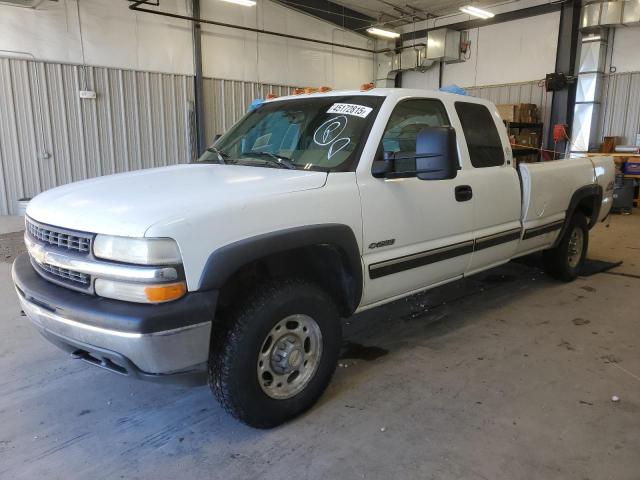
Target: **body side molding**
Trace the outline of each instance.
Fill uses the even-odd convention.
[[[525,240],[541,235],[560,229],[565,224],[565,219],[560,220],[543,225],[527,229],[524,233],[522,239]]]

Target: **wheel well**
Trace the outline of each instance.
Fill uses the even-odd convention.
[[[271,254],[244,265],[231,275],[220,290],[218,302],[222,308],[227,308],[242,300],[242,296],[256,285],[267,281],[273,278],[294,277],[303,278],[317,284],[331,296],[342,316],[349,316],[354,312],[361,300],[357,297],[360,290],[356,284],[358,277],[351,269],[346,253],[338,247],[331,245],[313,245]]]
[[[575,208],[574,212],[580,212],[584,214],[587,219],[590,228],[592,228],[597,220],[597,216],[598,212],[597,210],[598,200],[599,200],[597,195],[590,195],[581,199]]]

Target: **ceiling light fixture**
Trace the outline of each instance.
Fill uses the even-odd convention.
[[[495,15],[489,11],[483,10],[473,6],[468,5],[466,6],[460,7],[460,11],[467,14],[483,19],[488,19],[494,17]]]
[[[375,35],[387,38],[396,38],[400,37],[400,33],[394,32],[395,31],[386,30],[374,27],[367,28],[367,32],[373,35]]]
[[[256,5],[256,1],[250,0],[222,0],[222,1],[248,7],[251,7]]]

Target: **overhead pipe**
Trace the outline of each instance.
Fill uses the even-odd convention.
[[[306,41],[321,44],[349,49],[361,51],[369,53],[379,53],[374,50],[366,48],[320,40],[266,30],[225,23],[212,20],[204,19],[191,16],[183,15],[157,10],[148,9],[140,6],[141,5],[147,4],[147,0],[139,0],[129,6],[129,9],[136,11],[189,21],[197,23],[206,24],[235,29],[261,34],[281,37],[290,39]]]
[[[212,20],[204,19],[194,16],[182,15],[159,10],[154,10],[143,7],[140,5],[149,5],[149,0],[138,0],[131,4],[128,8],[134,11],[157,15],[184,20],[200,24],[208,24],[228,28],[236,29],[250,32],[309,42],[336,47],[360,51],[373,54],[383,53],[401,50],[408,48],[413,48],[413,46],[407,46],[388,48],[378,50],[321,40],[267,30],[225,23]]]

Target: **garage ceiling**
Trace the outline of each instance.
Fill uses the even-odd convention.
[[[459,7],[470,4],[481,8],[495,5],[495,1],[477,0],[395,0],[334,0],[336,3],[376,19],[387,26],[396,27],[418,21],[459,12]]]

